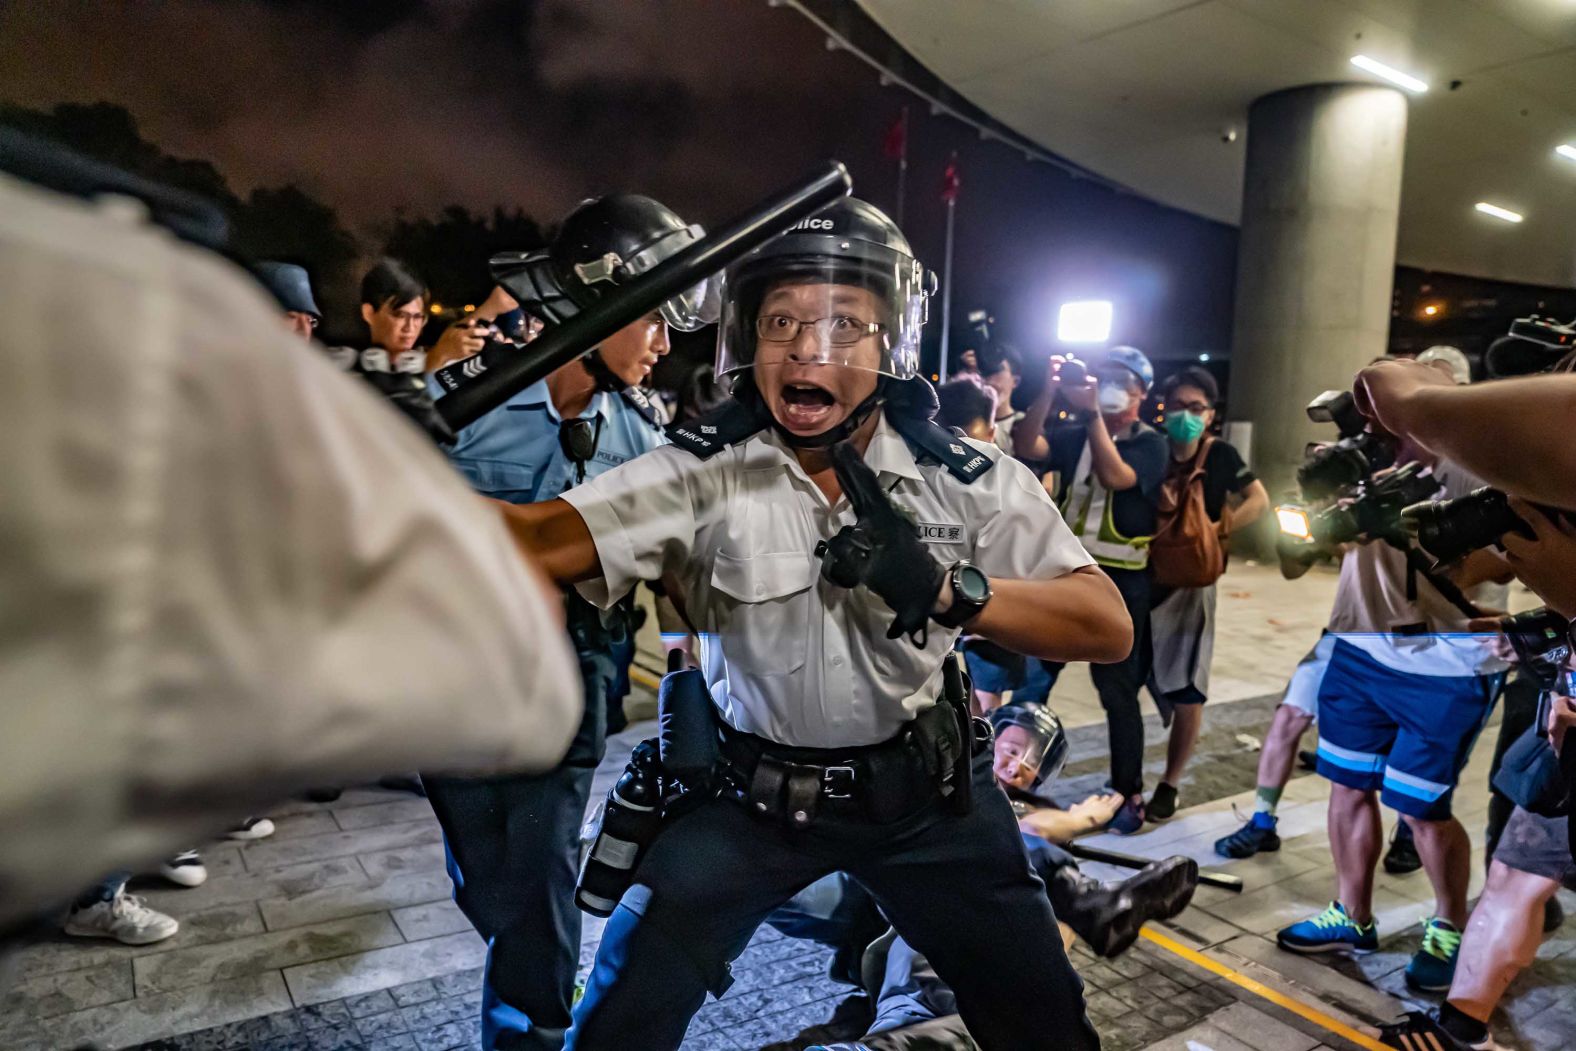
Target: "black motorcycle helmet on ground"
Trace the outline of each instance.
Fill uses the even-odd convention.
[[[635,194],[612,194],[583,201],[564,219],[551,245],[535,252],[502,252],[490,258],[492,278],[514,297],[526,313],[541,319],[547,325],[561,324],[612,291],[704,236],[701,226],[685,223],[675,212],[651,198]],[[672,328],[692,332],[717,320],[717,286],[712,279],[664,302],[659,312]],[[626,386],[610,372],[593,349],[584,360],[601,387],[612,391]]]
[[[872,333],[879,340],[880,360],[875,369],[880,378],[875,391],[838,424],[812,437],[789,434],[780,425],[776,428],[793,446],[823,447],[848,438],[880,403],[919,375],[920,334],[927,315],[927,300],[936,288],[935,276],[921,265],[898,227],[879,208],[849,197],[804,220],[725,270],[721,283],[722,312],[716,369],[719,380],[735,377],[735,395],[746,398],[757,394],[753,378],[759,345],[774,333],[762,331],[761,305],[771,291],[786,283],[826,289],[824,305],[813,311],[818,318],[777,318],[785,343],[793,341],[792,361],[803,362],[804,345],[812,343],[810,363],[870,368],[854,360],[854,348]],[[874,332],[852,325],[853,319],[838,316],[838,296],[851,289],[868,291],[880,305]],[[797,328],[814,320],[824,326],[812,340],[802,339]]]

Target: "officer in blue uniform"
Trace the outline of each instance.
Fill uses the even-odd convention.
[[[580,944],[580,921],[573,899],[581,827],[594,770],[604,754],[608,700],[630,652],[628,605],[601,612],[573,594],[567,599],[566,618],[580,662],[586,704],[582,725],[561,765],[546,774],[479,779],[423,778],[443,829],[456,901],[489,945],[482,1009],[483,1047],[489,1050],[559,1048],[568,1025]],[[456,467],[485,495],[517,504],[546,500],[665,443],[658,417],[638,387],[669,348],[668,326],[692,330],[710,320],[698,294],[681,296],[614,334],[584,358],[562,367],[462,431],[450,454]],[[609,290],[695,240],[701,233],[656,201],[636,195],[615,195],[585,202],[565,219],[558,237],[544,253],[500,255],[492,260],[494,276],[528,314],[560,324]],[[497,344],[483,354],[512,353]]]
[[[994,447],[937,427],[935,391],[917,374],[920,333],[932,280],[890,219],[866,203],[846,199],[730,266],[723,278],[718,373],[735,384],[730,404],[669,430],[672,443],[545,504],[503,506],[505,523],[552,576],[606,606],[643,579],[665,579],[700,636],[699,666],[712,700],[714,745],[723,776],[666,817],[608,923],[566,1049],[672,1051],[707,994],[729,987],[729,965],[767,914],[820,877],[844,870],[869,890],[901,933],[952,987],[968,1026],[986,1050],[1098,1047],[1044,887],[1031,870],[1009,802],[993,782],[987,732],[974,739],[961,683],[946,670],[960,628],[1048,659],[1120,660],[1131,644],[1130,624],[1115,588],[1078,544],[1034,475]],[[990,931],[1005,927],[1043,949],[1004,976]],[[1042,1016],[1028,1020],[1018,1008],[1026,999],[1041,1005]]]

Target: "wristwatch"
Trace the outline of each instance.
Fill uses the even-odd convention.
[[[933,615],[933,619],[944,627],[957,628],[980,613],[993,596],[989,579],[986,574],[967,560],[962,560],[952,565],[947,572],[952,590],[952,603],[946,610]]]

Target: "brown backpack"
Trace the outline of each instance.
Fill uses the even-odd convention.
[[[1149,546],[1150,564],[1155,584],[1170,588],[1201,587],[1213,584],[1225,571],[1226,554],[1221,538],[1229,525],[1229,508],[1223,508],[1221,521],[1218,525],[1209,518],[1205,504],[1203,480],[1205,462],[1214,437],[1204,438],[1190,465],[1180,469],[1174,464],[1162,486],[1158,505],[1159,517],[1156,532]]]

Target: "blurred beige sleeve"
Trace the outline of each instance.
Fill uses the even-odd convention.
[[[561,598],[521,558],[496,517],[410,423],[283,328],[278,310],[236,267],[131,218],[0,178],[0,596],[0,926],[77,890],[112,869],[158,859],[305,786],[347,783],[389,771],[543,769],[559,759],[580,720],[581,688],[561,627]]]

